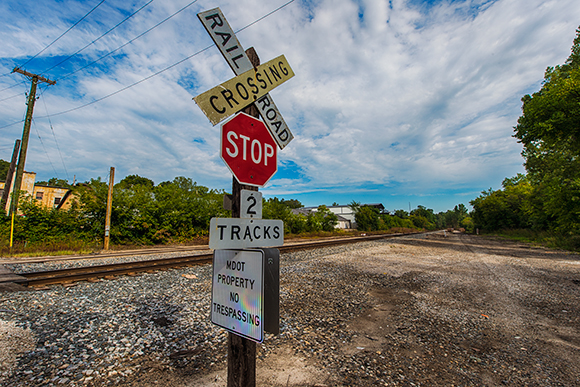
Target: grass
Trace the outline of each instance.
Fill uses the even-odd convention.
[[[546,231],[537,231],[529,229],[515,229],[511,230],[503,230],[488,234],[493,235],[503,238],[545,247],[570,251],[580,251],[580,236],[576,235],[564,235]]]
[[[84,241],[70,239],[68,240],[35,242],[31,243],[19,241],[15,241],[11,249],[8,242],[4,240],[0,241],[0,256],[5,257],[20,257],[43,256],[53,256],[77,254],[89,254],[98,251],[102,248],[102,244],[92,243],[88,243]]]

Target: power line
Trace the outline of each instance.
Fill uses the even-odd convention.
[[[291,0],[274,10],[258,19],[242,28],[234,32],[236,33],[240,32],[244,30],[257,23],[273,14],[290,4],[294,2],[296,0]]]
[[[0,127],[0,129],[3,129],[11,126],[16,124],[24,122],[24,119],[21,120],[16,122],[13,122],[11,123]]]
[[[85,107],[101,101],[107,98],[117,94],[139,84],[156,76],[184,62],[195,56],[200,54],[205,51],[213,47],[213,44],[167,67],[157,72],[134,83],[98,99],[80,106],[64,111],[57,113],[53,114],[53,116],[65,114]],[[40,118],[46,118],[44,117],[37,117]],[[4,127],[0,127],[1,130]]]
[[[99,102],[105,99],[120,93],[160,74],[196,56],[215,46],[212,44],[189,56],[184,58],[173,64],[159,71],[136,82],[130,85],[124,87],[114,92],[90,102],[70,109],[53,114],[52,116],[60,115],[72,112],[83,108]],[[238,30],[238,32],[244,30],[280,10],[296,0],[291,0],[286,3],[244,27]],[[19,121],[0,127],[0,129],[22,122],[23,121]],[[39,118],[46,118],[46,116],[36,117]]]
[[[0,127],[0,129],[3,129],[19,123],[21,123],[25,121],[26,111],[24,113],[23,119],[19,121],[13,122],[11,123]],[[17,68],[16,68],[12,71],[14,72],[16,71],[24,75],[29,76],[34,75],[24,71]],[[40,95],[42,95],[46,90],[47,89],[43,89]],[[27,96],[28,99],[28,93],[26,91],[25,95]],[[38,78],[45,79],[44,77],[40,77]],[[55,82],[53,83],[49,83],[49,85],[54,84]]]
[[[39,133],[35,120],[33,118],[32,122],[34,123],[34,127],[41,144],[44,150],[48,160],[57,178],[59,178],[58,174],[51,161],[48,153],[45,146],[43,141]]]
[[[74,71],[59,78],[61,80],[70,76],[98,62],[116,52],[134,41],[138,39],[167,21],[183,11],[198,1],[199,0],[194,0],[179,10],[174,13],[155,25],[124,44],[112,51],[111,51],[98,59]]]
[[[21,85],[25,83],[25,81],[22,81],[18,83],[0,90],[0,92],[11,89],[17,86]]]
[[[21,96],[22,96],[22,93],[20,93],[13,95],[13,96],[2,99],[0,99],[0,102],[2,102],[16,97]]]
[[[85,15],[78,21],[75,23],[64,32],[57,38],[47,46],[19,67],[23,67],[51,46],[57,41],[61,38],[73,28],[77,25],[83,20],[87,17],[105,1],[106,0],[102,0]]]
[[[45,101],[43,97],[43,104],[44,104],[48,119],[50,128],[52,132],[53,137],[55,141],[56,146],[64,169],[66,174],[67,180],[69,180],[68,170],[67,169],[57,140],[53,127],[47,107],[47,106]],[[41,91],[41,97],[44,92],[49,88],[47,88]]]
[[[42,73],[46,73],[54,68],[59,66],[73,57],[82,51],[102,38],[114,30],[126,21],[139,12],[155,0],[149,0],[148,2],[136,11],[127,17],[93,41],[74,53],[48,69],[43,71]]]

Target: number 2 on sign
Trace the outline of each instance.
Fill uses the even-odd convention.
[[[247,209],[247,214],[250,215],[256,215],[256,211],[252,208],[256,206],[256,198],[253,196],[249,196],[247,200],[247,201],[253,203],[249,205]]]
[[[241,210],[240,217],[243,218],[262,219],[262,194],[257,191],[245,190],[241,190]]]

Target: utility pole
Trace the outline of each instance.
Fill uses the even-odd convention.
[[[110,170],[110,174],[108,194],[106,211],[105,228],[104,246],[104,250],[109,250],[110,232],[110,223],[112,204],[112,195],[113,191],[114,179],[115,168],[111,166]]]
[[[6,212],[6,206],[8,199],[12,182],[14,171],[16,167],[17,160],[18,154],[20,147],[21,140],[17,139],[15,142],[13,153],[11,160],[10,166],[6,176],[5,184],[1,200],[0,201],[0,207],[2,211]]]
[[[53,85],[57,83],[56,82],[36,74],[33,74],[15,67],[12,72],[16,72],[25,75],[31,79],[31,87],[27,104],[27,111],[24,126],[18,163],[15,181],[13,191],[13,196],[10,208],[10,214],[16,212],[18,207],[18,202],[24,170],[28,145],[31,121],[32,120],[34,104],[36,99],[36,90],[38,81],[43,82]]]

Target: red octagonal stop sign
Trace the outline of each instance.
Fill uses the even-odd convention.
[[[244,113],[238,113],[233,118],[221,125],[221,144],[220,155],[238,181],[242,184],[252,185],[261,187],[267,183],[277,170],[277,146],[268,129],[262,121]]]

